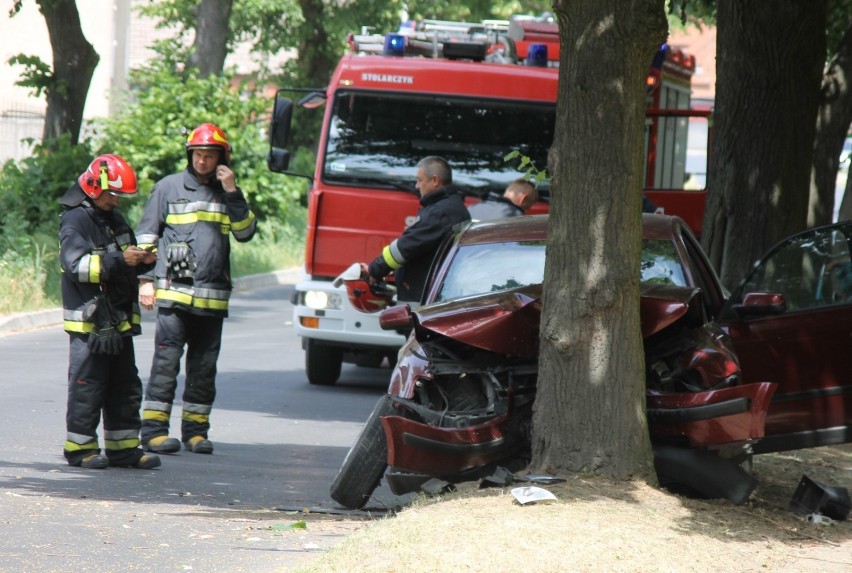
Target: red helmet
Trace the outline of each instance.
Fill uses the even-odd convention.
[[[217,149],[221,151],[221,162],[226,165],[230,164],[231,147],[227,138],[225,132],[212,123],[203,123],[194,129],[189,135],[186,142],[187,160],[191,164],[192,158],[192,149]]]
[[[78,183],[88,197],[98,199],[105,190],[114,195],[133,195],[137,193],[137,177],[132,167],[120,156],[113,154],[105,154],[95,158],[84,173],[79,176]]]
[[[396,289],[391,285],[385,283],[375,284],[370,284],[367,280],[346,280],[345,284],[350,302],[355,309],[365,313],[374,313],[383,310],[392,304]]]

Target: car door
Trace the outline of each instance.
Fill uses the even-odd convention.
[[[777,245],[757,263],[746,279],[732,294],[719,320],[730,334],[746,383],[770,381],[778,384],[766,421],[766,436],[755,448],[756,453],[787,450],[852,441],[852,257],[852,224],[843,223],[809,230],[788,238]],[[783,295],[785,305],[761,306],[759,312],[752,312],[743,303],[748,293],[777,293]]]

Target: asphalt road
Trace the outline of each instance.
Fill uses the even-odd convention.
[[[305,379],[301,345],[291,326],[290,286],[280,285],[235,294],[225,328],[210,437],[216,447],[213,455],[182,453],[162,457],[164,465],[154,470],[122,469],[90,470],[68,467],[62,456],[66,404],[67,336],[58,324],[0,336],[0,524],[0,571],[29,572],[68,571],[237,572],[287,571],[343,539],[363,513],[342,511],[328,496],[328,486],[378,397],[383,393],[389,373],[387,369],[344,368],[343,380],[335,387],[313,387]],[[142,336],[136,338],[137,362],[143,382],[147,379],[153,347],[153,313],[145,313]],[[382,486],[367,507],[369,516],[383,515],[384,509],[406,503]],[[179,427],[180,401],[173,411],[172,428]]]

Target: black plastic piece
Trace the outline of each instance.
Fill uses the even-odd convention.
[[[829,486],[812,479],[808,475],[803,475],[791,500],[788,509],[796,514],[820,514],[835,520],[846,520],[852,506],[847,488],[838,486]]]

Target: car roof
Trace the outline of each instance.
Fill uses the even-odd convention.
[[[507,218],[472,222],[464,231],[459,241],[460,245],[472,245],[519,241],[546,240],[548,215],[530,215]]]
[[[459,240],[460,246],[518,241],[527,241],[546,240],[549,215],[543,214],[473,222],[461,233]],[[678,217],[659,214],[643,214],[643,238],[653,240],[667,240],[676,234],[678,227],[684,224]]]

